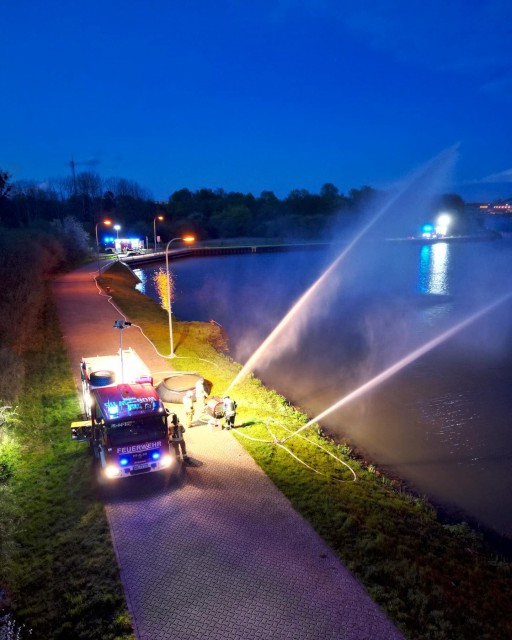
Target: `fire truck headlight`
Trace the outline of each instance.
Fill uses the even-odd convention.
[[[117,466],[113,465],[108,465],[105,469],[105,474],[107,478],[114,478],[118,476],[120,470]]]
[[[169,455],[165,455],[161,457],[160,463],[162,468],[167,468],[171,466],[173,461],[173,458]]]

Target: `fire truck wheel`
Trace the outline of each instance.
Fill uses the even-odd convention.
[[[112,371],[104,370],[100,370],[90,374],[90,381],[93,386],[97,387],[106,386],[111,384],[115,382],[115,373]]]

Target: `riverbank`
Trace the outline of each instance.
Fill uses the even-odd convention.
[[[509,561],[493,552],[486,544],[481,534],[463,522],[446,524],[429,503],[404,490],[400,483],[392,481],[362,460],[354,460],[347,445],[331,441],[317,428],[307,429],[307,441],[296,436],[285,443],[295,457],[275,444],[305,424],[308,418],[278,394],[266,388],[255,378],[249,377],[232,391],[239,405],[238,429],[234,433],[266,473],[339,555],[345,564],[410,638],[431,638],[449,640],[464,640],[469,637],[508,638],[512,636],[512,625],[506,614],[512,605],[511,566]],[[177,358],[171,363],[177,369],[198,371],[213,383],[213,394],[222,394],[240,370],[240,366],[214,349],[210,339],[211,326],[200,323],[184,323],[176,321],[174,325]],[[103,275],[102,282],[131,321],[141,325],[159,350],[164,353],[168,345],[167,313],[155,303],[133,289],[133,279],[125,268],[115,266]],[[357,474],[358,482],[352,482],[351,474],[333,456],[351,466]],[[307,463],[310,468],[299,463],[296,458]]]
[[[191,258],[225,255],[264,253],[277,253],[299,251],[311,251],[324,250],[332,245],[328,243],[314,243],[310,242],[298,243],[290,243],[278,242],[272,243],[259,241],[255,239],[228,243],[202,243],[197,246],[190,246],[179,248],[174,248],[168,252],[168,260],[172,261],[185,258]],[[136,267],[166,260],[166,253],[163,249],[136,255],[122,255],[116,256],[119,260],[132,267]]]

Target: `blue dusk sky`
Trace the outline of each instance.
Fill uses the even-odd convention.
[[[114,176],[134,180],[161,201],[178,189],[220,188],[259,195],[262,190],[272,190],[281,198],[297,187],[317,193],[325,182],[332,182],[343,192],[366,185],[381,189],[395,183],[447,148],[458,144],[458,158],[450,186],[469,200],[512,196],[512,38],[512,3],[508,0],[360,0],[353,2],[330,0],[89,0],[85,2],[22,0],[1,3],[0,50],[3,63],[0,106],[0,168],[9,172],[14,180],[33,180],[42,183],[51,178],[69,176],[72,157],[78,171],[93,170],[105,178]]]

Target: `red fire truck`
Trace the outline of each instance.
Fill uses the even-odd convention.
[[[172,465],[173,458],[170,454],[168,423],[168,413],[153,386],[150,372],[134,351],[130,349],[113,356],[100,356],[83,358],[80,364],[85,414],[89,419],[71,424],[73,439],[89,442],[91,450],[101,469],[101,473],[108,479],[127,477],[167,469]]]

